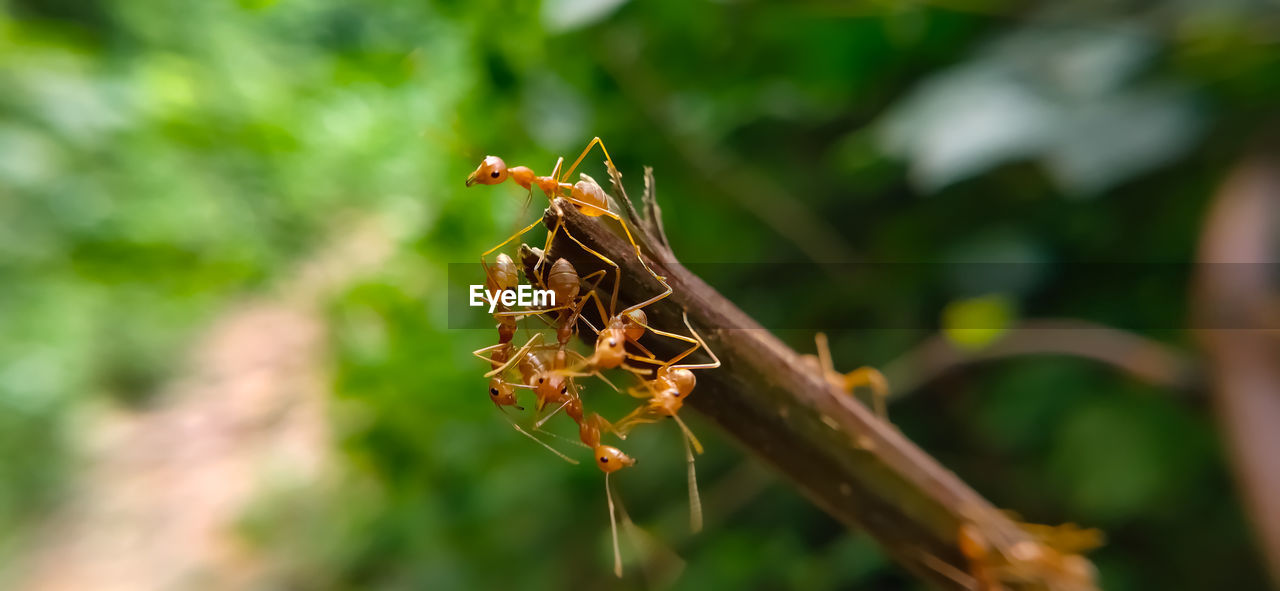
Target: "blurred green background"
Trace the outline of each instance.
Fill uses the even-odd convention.
[[[1170,273],[1101,284],[1044,273],[1013,286],[868,284],[852,298],[799,298],[823,287],[819,281],[773,283],[753,275],[785,264],[840,261],[1189,262],[1213,191],[1275,111],[1280,89],[1280,16],[1273,3],[920,1],[827,2],[552,0],[538,4],[494,2],[0,0],[0,538],[5,586],[48,588],[49,571],[77,572],[75,528],[106,532],[116,521],[71,518],[114,485],[138,495],[165,494],[166,479],[103,481],[101,464],[133,448],[110,437],[119,421],[165,421],[165,410],[223,395],[215,380],[196,398],[181,386],[202,373],[201,337],[257,301],[320,319],[311,385],[263,390],[281,400],[320,400],[320,476],[281,486],[265,470],[249,470],[256,484],[226,514],[229,552],[194,549],[184,571],[123,541],[90,551],[101,560],[136,561],[142,574],[117,588],[379,589],[600,588],[663,586],[684,561],[673,588],[897,589],[918,587],[861,533],[847,533],[697,416],[690,420],[709,450],[698,462],[709,528],[687,536],[683,459],[675,429],[640,433],[627,443],[643,464],[614,481],[633,518],[657,543],[624,543],[629,575],[620,584],[612,576],[605,501],[597,470],[562,463],[509,429],[485,399],[484,365],[469,353],[494,341],[493,330],[449,330],[445,310],[448,263],[467,262],[540,210],[512,186],[464,190],[462,180],[486,153],[544,172],[600,135],[637,196],[643,166],[654,166],[668,233],[678,257],[693,262],[750,262],[708,279],[772,326],[829,326],[838,368],[889,364],[929,337],[929,330],[849,330],[849,318],[889,318],[900,327],[945,324],[943,309],[1003,319],[1072,311],[1096,321],[1143,319],[1150,336],[1195,359],[1185,324],[1189,277]],[[1029,356],[960,370],[906,393],[890,407],[895,424],[994,503],[1040,523],[1074,522],[1106,530],[1109,543],[1092,555],[1106,589],[1260,589],[1267,585],[1203,388],[1184,396],[1083,359]],[[209,514],[194,496],[167,504],[143,502],[159,518]],[[326,272],[341,244],[372,255]],[[778,331],[801,352],[813,352],[812,330]],[[197,490],[248,487],[247,481],[210,479]],[[194,446],[202,431],[181,427],[172,440]],[[585,172],[605,178],[595,155]]]

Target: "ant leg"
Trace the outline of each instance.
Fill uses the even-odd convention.
[[[689,337],[663,331],[641,323],[637,322],[637,324],[643,327],[648,331],[664,336],[693,344],[693,346],[679,354],[675,357],[659,364],[662,367],[672,366],[701,347],[705,348],[705,344],[700,343],[699,341]],[[630,354],[626,354],[628,358],[651,363],[657,363],[657,360],[652,358],[647,359]],[[688,365],[677,367],[690,368],[701,368],[703,365]],[[711,367],[718,367],[718,361]],[[715,358],[712,352],[713,359]]]
[[[653,391],[652,381],[644,380],[641,384],[628,388],[627,393],[634,398],[645,399],[649,399],[654,397],[656,393]]]
[[[639,407],[617,422],[613,424],[612,431],[622,439],[625,439],[628,433],[635,427],[641,424],[656,423],[660,417],[655,415],[646,404]]]
[[[836,373],[830,352],[828,339],[824,332],[819,332],[814,335],[817,354],[824,379],[829,375]]]
[[[690,524],[692,533],[697,533],[701,531],[703,524],[702,509],[696,480],[695,465],[695,459],[691,445],[690,437],[686,433],[683,442],[686,455],[690,510]],[[687,428],[681,423],[682,428]]]
[[[648,349],[641,344],[638,340],[628,338],[627,341],[629,342],[643,353],[646,357],[643,359],[651,360],[655,360],[656,356]]]
[[[626,223],[614,212],[601,209],[597,206],[584,202],[569,195],[566,200],[581,208],[589,208],[616,221],[622,228],[629,242],[635,251],[638,259],[644,269],[665,288],[665,291],[650,299],[623,310],[619,315],[624,315],[636,309],[644,307],[667,297],[673,292],[670,285],[666,283],[665,277],[659,275],[650,268],[644,259],[641,249],[634,239]]]
[[[582,304],[585,308],[586,299],[590,298],[594,300],[602,322],[607,323],[609,317],[606,312],[602,301],[596,291],[592,290],[587,295],[583,296]],[[594,334],[599,335],[600,331],[587,319],[579,315],[576,319],[586,324],[591,329]],[[605,269],[599,272],[604,273]]]
[[[502,242],[481,254],[481,261],[487,272],[488,267],[486,262],[486,257],[504,246],[519,237],[541,224],[541,219],[538,220],[520,230]]]
[[[613,268],[615,275],[615,282],[612,290],[611,303],[609,309],[610,313],[609,318],[613,316],[612,312],[616,309],[618,294],[621,282],[621,271],[619,266],[606,256],[592,249],[578,239],[571,233],[567,229],[564,234],[585,250],[600,259]],[[670,290],[668,287],[668,294]]]
[[[569,457],[540,439],[539,439],[521,427],[503,410],[499,407],[504,417],[515,430],[541,445],[564,460],[572,464],[576,465],[580,462]]]
[[[600,283],[607,274],[607,270],[601,269],[585,276],[580,279],[583,283],[595,276],[595,281],[591,283],[586,293],[579,300],[578,306],[574,309],[573,318],[573,322],[580,318],[583,310],[586,307],[588,298],[592,298],[596,301],[597,307],[601,315],[602,322],[607,322],[608,318],[604,315],[604,310],[603,305],[598,296],[596,291]],[[592,326],[593,331],[596,329]],[[598,334],[599,331],[594,331]]]
[[[652,357],[645,357],[631,353],[624,353],[625,358],[636,361],[647,363],[656,363],[659,361]]]
[[[590,321],[583,317],[579,317],[577,320],[587,325],[591,329],[594,334],[599,335],[600,330],[595,327]]]
[[[536,341],[541,339],[543,333],[535,333],[523,347],[514,354],[501,366],[485,374],[484,377],[489,378],[504,372],[529,352],[527,351],[532,348]]]
[[[883,420],[888,421],[886,402],[889,392],[889,387],[886,377],[878,370],[871,367],[862,367],[844,375],[844,389],[851,394],[860,386],[865,386],[871,389],[874,413]]]
[[[551,371],[557,375],[572,378],[579,378],[590,377],[596,375],[596,372],[583,372],[568,368],[563,368],[561,369],[553,370]]]
[[[618,366],[624,370],[643,378],[654,374],[652,370],[636,368],[624,362]],[[638,360],[643,361],[652,362],[653,360],[641,358],[637,358]],[[634,357],[634,356],[628,355]]]
[[[535,431],[580,447],[591,449],[588,445],[578,440],[569,438],[540,428],[535,428]]]
[[[645,324],[637,322],[637,324],[645,328],[647,332],[651,332],[659,335],[693,344],[693,346],[679,354],[675,357],[661,364],[664,366],[673,365],[688,355],[694,352],[701,346],[698,341],[692,338],[660,330]]]
[[[598,288],[599,284],[607,274],[606,270],[602,269],[597,271],[588,274],[588,275],[580,277],[581,282],[585,283],[595,277],[595,281],[591,283],[591,285],[588,291],[593,292]]]
[[[560,230],[563,224],[558,216],[555,225],[547,235],[543,248],[536,263],[533,268],[534,275],[538,274],[541,266],[548,258],[547,254],[550,250],[553,241],[556,235]]]
[[[675,367],[686,369],[712,369],[720,367],[722,364],[712,349],[708,347],[706,343],[697,331],[693,329],[687,318],[687,310],[683,314],[683,320],[686,326],[697,340],[698,344],[703,348],[712,359],[712,362],[701,364],[687,364]]]
[[[616,392],[620,391],[618,387],[614,384],[605,376],[598,369],[591,372],[583,373],[575,371],[576,369],[590,365],[587,358],[580,353],[570,350],[566,353],[576,358],[574,368],[568,368],[556,371],[562,375],[573,377],[587,377],[594,376],[605,382],[608,386]]]
[[[557,185],[559,185],[560,175],[560,171],[562,167],[564,161],[564,157],[558,157],[555,165],[551,173],[550,178],[556,181]],[[576,161],[573,167],[576,167],[577,163]],[[549,199],[554,196],[548,195]]]
[[[546,194],[550,205],[557,213],[557,224],[548,235],[539,259],[534,266],[534,272],[537,273],[541,266],[545,261],[555,234],[561,225],[559,219],[560,209],[555,205],[555,201],[558,191],[553,191],[552,194]],[[560,170],[563,163],[563,157],[558,158],[551,174],[551,179],[557,179]],[[532,185],[530,188],[530,199],[532,192]],[[545,186],[543,188],[545,194]]]
[[[472,352],[474,356],[491,364],[495,362],[491,357],[487,357],[482,354],[484,353],[504,347],[509,346],[509,343],[501,343],[478,349]]]
[[[495,318],[504,317],[515,317],[517,321],[521,320],[525,317],[541,317],[547,314],[565,309],[569,309],[571,306],[556,306],[556,307],[541,309],[536,309],[530,308],[491,313]]]
[[[502,312],[497,312],[492,315],[496,318],[510,316],[540,316],[562,310],[574,310],[574,317],[581,313],[581,306],[577,306],[571,301],[567,303],[549,308],[537,309],[514,310]],[[590,274],[581,280],[584,281],[598,274],[601,275],[592,286],[593,291],[605,274],[604,269]],[[540,280],[538,287],[545,288]],[[552,327],[555,323],[547,323]]]
[[[601,373],[598,371],[596,371],[591,374],[597,377],[603,381],[612,389],[616,392],[619,391],[618,387],[609,380]]]
[[[569,404],[573,399],[569,399],[564,402],[553,411],[545,416],[539,419],[535,424],[535,429],[540,429],[543,424],[544,424],[551,418],[557,414]]]
[[[558,182],[569,178],[594,145],[599,145],[605,156],[605,162],[610,169],[617,170],[601,138],[596,135],[587,145],[579,156],[565,172],[563,176],[553,176]],[[603,210],[596,206],[582,202],[571,197],[566,198],[580,207],[586,207],[612,218],[622,226],[630,243],[639,257],[641,249],[632,236],[626,223],[617,214],[607,210]],[[650,274],[667,288],[666,293],[646,303],[634,306],[626,310],[623,314],[659,300],[671,293],[671,288],[665,282],[664,278],[658,275],[648,267],[647,263],[640,257],[641,264]]]
[[[677,422],[684,434],[688,438],[689,442],[693,447],[697,454],[701,455],[705,451],[702,445],[696,437],[683,421],[679,418],[678,414],[673,414],[670,415]]]
[[[599,145],[604,154],[609,167],[616,170],[611,158],[600,137],[596,136],[590,141],[580,155],[566,171],[563,177],[552,177],[558,180],[562,178],[566,179],[571,177],[576,168],[590,151],[593,146]]]

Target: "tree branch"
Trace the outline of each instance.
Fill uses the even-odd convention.
[[[1280,475],[1280,431],[1276,427],[1280,420],[1280,344],[1275,331],[1257,329],[1274,327],[1274,256],[1280,210],[1280,173],[1272,153],[1256,153],[1237,166],[1215,196],[1201,239],[1198,271],[1194,291],[1198,325],[1206,327],[1196,332],[1210,365],[1211,382],[1224,439],[1231,450],[1241,494],[1260,541],[1260,547],[1275,580],[1280,581]]]
[[[922,579],[949,590],[978,588],[957,545],[957,533],[962,524],[973,524],[1001,555],[1010,556],[1013,546],[1031,541],[1029,535],[890,425],[881,421],[852,397],[838,391],[802,363],[797,354],[675,260],[653,260],[646,256],[652,269],[664,276],[675,292],[669,297],[644,309],[652,326],[683,333],[682,310],[724,364],[720,369],[698,372],[698,385],[687,404],[732,435],[753,454],[790,478],[813,503],[846,525],[860,527],[873,534],[893,559]],[[661,291],[660,284],[643,269],[632,247],[599,218],[588,218],[562,199],[544,213],[544,225],[564,224],[548,256],[568,258],[582,275],[606,267],[564,235],[564,231],[616,262],[622,269],[620,304],[637,302]],[[648,334],[644,344],[663,358],[676,354],[684,343]],[[645,228],[652,223],[631,228],[648,252],[664,252]],[[1041,579],[1012,588],[1044,588],[1054,575],[1046,573]],[[529,273],[538,256],[526,248],[521,255]],[[607,284],[599,288],[603,294],[612,286]]]
[[[1014,326],[992,344],[980,350],[970,351],[956,346],[942,334],[936,334],[884,366],[882,370],[893,386],[893,398],[907,396],[943,376],[975,364],[1032,356],[1064,356],[1092,360],[1112,367],[1137,379],[1189,396],[1199,393],[1204,386],[1202,370],[1194,359],[1172,347],[1137,334],[1083,320],[1061,319],[1031,319]]]

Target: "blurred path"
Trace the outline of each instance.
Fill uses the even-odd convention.
[[[371,221],[337,239],[282,283],[277,296],[234,304],[194,345],[188,372],[167,386],[151,409],[95,408],[85,420],[84,467],[69,499],[47,523],[29,550],[17,588],[32,591],[234,589],[250,587],[265,567],[237,541],[235,527],[248,505],[265,492],[324,486],[329,472],[331,437],[327,427],[326,403],[329,387],[325,326],[318,307],[328,295],[386,259],[393,249],[386,233]]]

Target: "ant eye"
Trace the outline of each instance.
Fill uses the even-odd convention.
[[[607,342],[608,346],[613,347],[617,346],[617,342],[616,339],[611,339]]]
[[[490,394],[494,396],[500,395],[499,394],[499,390],[495,388],[491,388],[490,390]]]
[[[491,177],[493,178],[497,178],[500,176],[500,172],[495,170],[491,173]]]
[[[606,457],[601,457],[600,460],[602,463],[606,463],[608,462],[608,458]]]
[[[567,386],[562,386],[562,388],[560,392],[563,394],[567,393]]]

